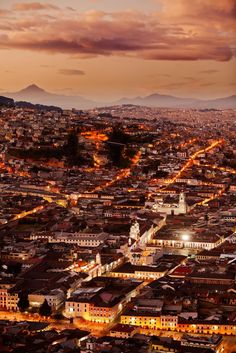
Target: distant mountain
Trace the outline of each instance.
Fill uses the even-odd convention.
[[[137,97],[132,99],[124,98],[114,103],[119,105],[122,104],[128,104],[145,106],[152,107],[175,108],[185,108],[208,109],[236,109],[236,95],[229,97],[222,98],[213,100],[203,100],[191,98],[182,98],[169,95],[154,94],[144,97]]]
[[[178,108],[189,106],[196,105],[197,101],[197,100],[189,98],[180,98],[168,95],[154,94],[144,97],[137,97],[133,99],[130,99],[124,98],[117,102],[117,104],[133,104],[146,106],[155,107],[161,107]]]
[[[219,109],[236,109],[236,95],[233,95],[228,97],[222,98],[221,98],[204,102],[203,100],[201,104],[203,108],[205,103],[207,108],[207,105],[212,108]]]
[[[119,101],[106,103],[106,106],[127,104],[145,106],[151,107],[176,108],[216,109],[236,109],[236,95],[228,97],[211,100],[205,100],[190,98],[183,98],[155,93],[144,97],[137,97],[132,99],[128,98],[123,98]],[[104,106],[104,103],[98,103],[79,96],[74,96],[60,95],[48,92],[34,84],[33,84],[17,92],[13,92],[11,93],[7,92],[2,95],[13,98],[16,101],[24,101],[47,106],[58,106],[64,109],[70,109],[74,108],[79,109],[90,109],[95,107]]]
[[[4,96],[10,97],[18,101],[26,101],[35,104],[49,105],[58,106],[65,109],[70,109],[74,108],[79,109],[88,109],[96,106],[96,103],[85,98],[78,96],[73,96],[59,95],[52,93],[48,92],[34,84],[33,84],[17,92],[8,92],[4,93]]]

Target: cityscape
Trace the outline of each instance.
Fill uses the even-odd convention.
[[[56,0],[39,2],[2,0],[0,4],[1,71],[0,112],[0,352],[29,353],[236,353],[236,118],[235,1],[185,0],[108,1]]]

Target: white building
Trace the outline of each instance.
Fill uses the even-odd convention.
[[[185,199],[185,195],[182,191],[179,196],[179,202],[177,203],[164,203],[158,202],[153,204],[152,206],[152,210],[156,212],[162,213],[166,213],[168,215],[173,215],[186,214],[188,210],[187,204]]]
[[[46,235],[36,234],[32,235],[31,238],[32,240],[41,239],[46,239],[50,243],[60,243],[77,244],[78,246],[85,247],[97,247],[101,244],[103,244],[108,237],[108,234],[103,232],[97,233],[82,233],[78,232],[74,233],[58,232],[54,232],[56,233]]]
[[[50,291],[44,291],[37,293],[32,293],[28,295],[29,300],[30,304],[31,307],[35,307],[37,308],[41,306],[41,305],[45,300],[45,298],[50,306],[51,306],[52,310],[57,310],[63,303],[65,299],[65,295],[63,291],[59,289],[54,289]]]

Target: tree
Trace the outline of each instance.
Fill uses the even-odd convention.
[[[80,151],[81,149],[81,144],[79,145],[78,135],[76,131],[74,130],[69,133],[66,144],[64,146],[63,151],[64,149],[64,154],[67,159],[69,166],[72,166],[81,164],[83,161],[83,157],[82,159]]]
[[[42,316],[50,316],[52,312],[51,306],[48,303],[46,299],[45,299],[43,303],[41,305],[39,309],[39,314]]]
[[[68,135],[67,146],[67,151],[69,155],[76,155],[78,150],[78,137],[76,132],[74,131],[73,131]]]
[[[16,276],[20,273],[22,268],[22,264],[18,262],[13,262],[15,263],[11,263],[8,265],[8,269],[7,272],[12,274],[12,275]]]
[[[23,293],[20,294],[18,303],[17,304],[18,307],[21,312],[27,311],[26,310],[30,307],[29,306],[28,294],[27,294],[23,292]]]
[[[121,125],[120,124],[113,127],[113,128],[112,132],[109,138],[108,149],[110,158],[113,164],[117,167],[121,168],[125,168],[129,167],[130,163],[130,161],[129,157],[133,157],[135,154],[135,150],[128,148],[127,146],[130,141],[130,137],[124,131]]]

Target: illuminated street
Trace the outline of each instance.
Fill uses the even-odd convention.
[[[219,140],[213,142],[208,146],[205,148],[199,150],[192,154],[188,160],[182,167],[178,173],[168,182],[167,186],[176,182],[176,180],[180,178],[187,168],[191,167],[193,163],[194,160],[198,158],[198,156],[202,154],[202,153],[206,153],[217,147],[222,144],[223,144],[224,141],[223,140]]]
[[[0,7],[1,68],[0,107],[0,353],[236,353],[236,173],[235,14],[235,0],[216,1],[204,0],[96,1],[50,0],[38,1],[2,0]]]

